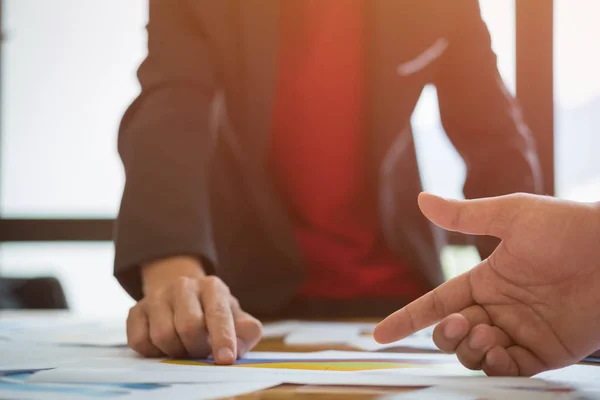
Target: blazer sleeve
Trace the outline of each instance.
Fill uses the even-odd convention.
[[[142,297],[139,267],[142,263],[173,255],[192,255],[203,259],[207,267],[214,265],[214,250],[212,245],[207,191],[209,162],[213,152],[215,139],[209,130],[210,108],[215,92],[215,71],[210,52],[211,48],[197,11],[190,8],[189,2],[177,1],[149,0],[148,54],[138,70],[138,78],[142,91],[125,113],[119,128],[118,149],[125,171],[125,184],[115,230],[115,253],[114,274],[123,287],[136,301]]]
[[[466,198],[477,198],[501,195],[517,192],[543,193],[541,171],[533,135],[523,119],[520,108],[503,83],[497,67],[497,59],[491,47],[490,34],[482,18],[478,0],[461,0],[452,2],[455,26],[435,79],[442,122],[447,135],[465,162],[467,172],[463,191]],[[482,258],[489,256],[499,241],[488,238],[476,238]]]

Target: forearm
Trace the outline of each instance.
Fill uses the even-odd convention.
[[[142,295],[140,267],[146,263],[178,255],[189,255],[214,261],[208,200],[208,169],[213,145],[211,136],[208,130],[208,105],[205,94],[188,89],[166,88],[160,91],[144,93],[128,111],[121,126],[119,141],[119,149],[125,171],[125,186],[115,230],[115,273],[119,281],[132,297],[139,299]]]

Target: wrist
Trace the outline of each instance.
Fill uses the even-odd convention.
[[[191,256],[177,256],[157,260],[141,265],[141,272],[144,296],[153,291],[159,290],[168,285],[178,278],[185,277],[196,279],[200,279],[206,276],[204,269],[199,259]]]

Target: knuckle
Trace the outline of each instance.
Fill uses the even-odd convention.
[[[439,295],[437,289],[435,289],[430,293],[432,293],[432,297],[433,307],[438,318],[441,319],[445,318],[448,314],[446,312],[446,307]]]
[[[137,316],[139,313],[139,304],[137,304],[135,305],[129,309],[127,319],[128,322],[134,320]]]
[[[189,290],[194,289],[195,285],[195,284],[194,280],[188,277],[184,276],[179,276],[173,283],[173,287],[177,290]]]
[[[128,335],[127,342],[129,347],[130,347],[134,350],[138,351],[138,352],[145,348],[146,348],[149,343],[148,339],[145,335],[138,333],[135,333]]]
[[[211,275],[203,278],[203,285],[211,287],[215,287],[219,284],[220,280],[219,278],[213,275]]]
[[[166,296],[161,292],[162,293],[157,293],[147,299],[147,311],[151,313],[153,309],[160,309],[167,300]]]
[[[199,317],[190,316],[186,316],[176,321],[176,329],[180,336],[188,337],[192,337],[198,335],[203,329],[203,323]]]
[[[463,206],[459,205],[455,207],[455,211],[452,217],[450,224],[451,229],[455,230],[456,229],[460,226],[463,212]]]
[[[213,303],[208,311],[209,311],[210,314],[218,317],[222,317],[228,313],[229,309],[228,310],[229,305],[224,302],[218,301]]]
[[[152,308],[158,304],[162,303],[167,300],[169,292],[169,287],[164,287],[151,292],[145,297],[143,301],[145,302],[147,307]]]
[[[175,330],[171,328],[165,328],[162,327],[158,328],[151,329],[150,334],[151,339],[154,344],[162,345],[167,344],[175,340],[176,336]]]
[[[209,276],[205,277],[203,281],[203,286],[206,286],[208,289],[213,290],[224,291],[229,294],[229,288],[219,277],[212,275]]]
[[[405,315],[406,314],[409,324],[410,330],[413,331],[417,331],[417,321],[412,309],[410,307],[406,307],[404,310]]]

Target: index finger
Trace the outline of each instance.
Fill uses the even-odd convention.
[[[471,270],[445,283],[399,310],[389,316],[378,324],[374,332],[375,339],[380,343],[388,343],[402,339],[435,323],[449,315],[462,310],[474,304],[470,282]]]
[[[206,279],[206,282],[201,292],[201,299],[211,343],[213,355],[216,362],[220,364],[231,364],[237,359],[236,337],[233,314],[230,305],[229,294],[229,289],[217,278]]]

